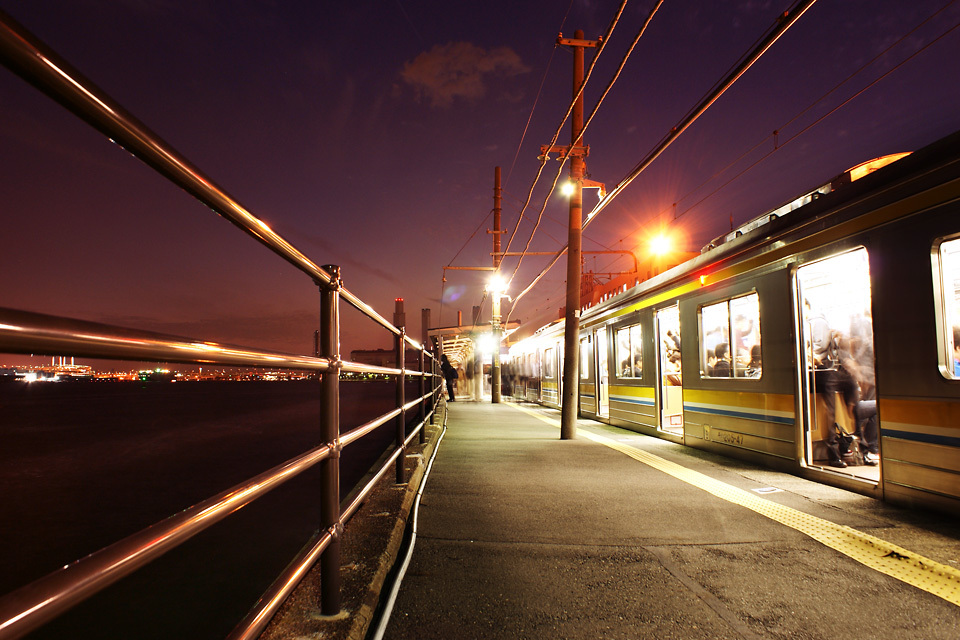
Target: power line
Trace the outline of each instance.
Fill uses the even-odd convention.
[[[627,60],[661,4],[662,0],[651,10],[647,19],[623,58],[620,65],[599,99],[586,122],[582,127],[576,140],[572,141],[571,148],[580,143],[588,127],[603,101],[618,78]],[[587,82],[590,78],[598,60],[615,28],[626,6],[626,0],[624,0],[608,28],[606,36],[601,40],[600,48],[594,57],[577,93],[574,97],[564,119],[547,148],[552,148],[558,138],[563,126],[583,92]],[[567,153],[562,159],[556,175],[525,246],[509,279],[507,284],[512,283],[516,276],[542,219],[545,210],[550,198],[553,194],[569,155]],[[532,196],[533,188],[541,175],[548,156],[544,153],[541,166],[521,213],[526,209],[527,204]],[[509,247],[519,227],[519,222],[507,245]],[[508,321],[514,305],[506,317]]]
[[[616,14],[608,27],[607,32],[583,79],[577,92],[573,97],[567,110],[549,144],[548,148],[554,145],[562,132],[564,126],[591,77],[596,65],[610,38],[628,1],[623,0]],[[552,184],[534,227],[527,242],[527,248],[539,224],[550,196],[553,192],[568,158],[566,156],[560,163],[557,175]],[[542,174],[547,162],[547,154],[543,154],[541,164],[528,193],[526,200],[519,214],[522,216],[532,198],[533,192]],[[519,228],[519,222],[507,242],[505,253],[509,250]],[[508,283],[512,281],[516,274],[523,259],[521,255]]]
[[[703,113],[771,47],[813,4],[817,0],[800,0],[793,9],[785,11],[753,50],[741,57],[740,61],[730,73],[715,85],[713,89],[676,125],[646,157],[601,200],[587,216],[583,225],[584,229],[644,170]],[[508,322],[517,303],[543,276],[559,259],[567,251],[565,246],[551,261],[529,286],[514,298],[510,311],[506,317]]]
[[[516,153],[505,181],[508,184],[517,160],[524,140],[540,97],[550,68],[557,49],[559,45],[555,45],[551,52],[551,55],[546,67],[535,99],[529,116],[518,144]],[[559,32],[562,32],[573,4],[573,0],[571,0],[566,13],[560,27]]]
[[[825,101],[828,97],[887,54],[957,1],[951,0],[946,4],[926,18],[878,54],[797,113],[772,133],[762,139],[746,151],[678,199],[677,203],[681,202],[727,171],[772,138],[776,141],[774,148],[691,205],[676,215],[674,219],[678,219],[701,205],[707,200],[794,140],[811,129],[888,76],[960,26],[956,24],[942,34],[919,49],[833,108],[782,142],[778,138],[782,131],[816,106]],[[666,208],[654,215],[651,220],[641,225],[641,230],[653,224],[670,209]]]

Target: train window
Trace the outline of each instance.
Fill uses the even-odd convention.
[[[642,378],[642,330],[640,324],[621,328],[616,331],[616,355],[618,366],[618,378]]]
[[[734,377],[759,378],[762,372],[760,336],[759,298],[757,293],[730,299],[723,302],[701,307],[700,336],[701,362],[701,377],[724,378]]]
[[[556,372],[555,351],[552,347],[544,350],[544,361],[543,365],[544,371],[544,377],[547,378],[552,379],[556,377]]]
[[[939,283],[941,322],[943,334],[940,341],[941,345],[940,364],[941,371],[946,378],[960,379],[960,238],[942,242],[939,249]]]
[[[590,358],[591,352],[587,337],[580,340],[580,378],[586,380],[590,378]]]

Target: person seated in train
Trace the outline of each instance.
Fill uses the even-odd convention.
[[[954,369],[954,376],[960,378],[960,326],[953,326],[953,347]]]
[[[713,371],[711,375],[714,377],[730,377],[731,371],[730,362],[728,358],[728,343],[719,343],[716,347],[714,351],[716,362],[713,367]]]
[[[714,376],[714,368],[716,364],[717,360],[714,348],[706,348],[705,352],[706,362],[706,374],[711,377]]]
[[[760,377],[762,368],[761,357],[761,348],[759,344],[754,344],[750,350],[750,358],[745,369],[745,376],[754,378]]]
[[[829,437],[824,441],[829,453],[829,465],[836,467],[847,467],[841,456],[850,452],[850,434],[842,433],[836,418],[834,398],[839,397],[849,413],[853,416],[855,428],[859,432],[860,387],[857,379],[861,375],[859,368],[849,352],[849,341],[841,337],[838,341],[839,347],[836,353],[836,366],[833,370],[817,372],[825,381],[826,417],[829,428]],[[875,435],[873,441],[873,453],[878,452]]]

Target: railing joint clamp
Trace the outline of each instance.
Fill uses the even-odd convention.
[[[314,282],[318,287],[321,291],[338,292],[342,289],[342,279],[336,278],[337,279],[332,279],[328,282],[324,282],[314,278]]]
[[[344,531],[344,526],[342,522],[337,522],[330,526],[327,530],[331,537],[334,541],[338,540],[342,535]]]

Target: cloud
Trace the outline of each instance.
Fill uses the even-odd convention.
[[[432,107],[447,108],[458,98],[472,102],[484,97],[486,93],[485,77],[493,75],[497,78],[511,77],[528,72],[529,68],[523,64],[518,55],[510,47],[500,47],[488,50],[467,42],[454,42],[443,45],[436,45],[430,51],[422,53],[413,60],[405,63],[401,75],[404,81],[413,87],[419,99],[428,99]]]

